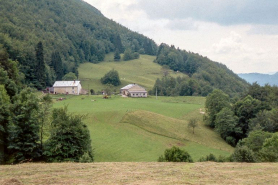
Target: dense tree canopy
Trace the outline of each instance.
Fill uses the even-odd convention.
[[[7,92],[10,97],[13,97],[18,91],[21,87],[21,83],[23,76],[23,74],[19,72],[18,65],[18,63],[9,59],[9,56],[5,48],[0,44],[0,84],[4,85]]]
[[[245,145],[256,154],[261,149],[263,141],[270,135],[267,133],[274,133],[278,131],[278,108],[276,100],[278,98],[277,87],[266,85],[262,87],[255,83],[250,85],[248,91],[239,98],[231,101],[229,97],[219,90],[215,90],[210,94],[207,97],[205,105],[206,107],[206,114],[204,118],[211,127],[215,127],[215,129],[226,142],[234,146],[238,143]],[[257,148],[250,144],[250,141],[257,143]]]
[[[106,18],[95,8],[81,0],[51,0],[37,1],[27,0],[23,1],[13,0],[8,1],[0,1],[1,12],[0,13],[0,42],[7,51],[11,59],[20,63],[20,69],[25,75],[25,83],[37,86],[37,66],[43,66],[37,63],[41,61],[37,59],[35,48],[39,42],[43,42],[43,50],[44,60],[47,65],[53,64],[53,53],[59,53],[63,66],[62,71],[60,59],[56,58],[54,62],[58,62],[58,68],[53,66],[57,79],[60,80],[63,75],[69,72],[73,72],[79,63],[88,62],[97,63],[104,60],[105,54],[112,52],[118,49],[120,53],[124,52],[125,48],[132,48],[133,52],[139,52],[154,55],[156,54],[157,46],[154,41],[140,34],[133,32],[111,20]],[[54,74],[46,67],[46,75],[48,79],[52,79]],[[52,83],[46,81],[47,86]],[[44,78],[43,74],[40,78]]]
[[[49,95],[37,95],[34,90],[28,87],[21,88],[21,82],[17,81],[18,86],[17,91],[12,91],[16,94],[9,94],[7,91],[11,89],[8,82],[12,82],[16,84],[13,79],[20,79],[20,73],[14,74],[12,72],[18,72],[18,68],[17,63],[12,61],[5,56],[6,52],[1,52],[4,54],[0,63],[0,163],[16,163],[37,160],[62,161],[69,160],[87,162],[93,162],[93,156],[89,132],[86,126],[82,121],[83,116],[73,115],[68,114],[66,108],[59,110],[54,110],[52,119],[50,118],[52,97]],[[48,138],[46,145],[45,142],[45,138]],[[69,134],[71,138],[67,141]],[[58,147],[62,144],[62,149]]]
[[[6,150],[7,152],[7,143],[8,143],[7,139],[8,133],[8,125],[10,113],[9,107],[10,105],[10,99],[8,95],[4,86],[2,85],[0,85],[0,164],[4,161],[5,153]]]
[[[247,83],[241,79],[224,65],[210,60],[206,57],[201,56],[198,54],[193,53],[183,50],[177,49],[173,46],[169,46],[165,44],[161,44],[158,49],[157,58],[153,61],[161,65],[167,65],[171,69],[178,72],[182,72],[186,74],[196,82],[198,87],[199,86],[203,88],[203,92],[202,94],[206,96],[209,92],[206,92],[209,87],[220,89],[227,94],[231,96],[235,96],[236,94],[244,92],[247,88]]]
[[[215,124],[215,128],[216,130],[225,141],[233,146],[235,146],[236,142],[236,140],[235,138],[237,135],[242,133],[242,131],[240,127],[237,127],[238,119],[234,114],[234,113],[230,108],[226,107],[216,114]]]

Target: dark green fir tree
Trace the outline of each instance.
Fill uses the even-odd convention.
[[[121,58],[120,53],[118,49],[117,48],[114,54],[114,61],[120,61]]]
[[[56,75],[56,80],[62,80],[63,76],[64,76],[63,67],[62,58],[61,60],[60,53],[58,52],[53,52],[51,56],[51,68],[52,66],[54,70]]]
[[[35,85],[38,89],[43,89],[46,85],[46,68],[45,64],[44,57],[43,45],[41,41],[37,44],[36,49],[36,77],[37,81]]]

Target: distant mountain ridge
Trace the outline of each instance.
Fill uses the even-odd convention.
[[[274,85],[278,86],[278,72],[276,72],[276,73],[272,75],[268,74],[254,73],[241,73],[237,75],[242,78],[248,82],[251,83],[257,82],[259,85],[264,86],[265,84]]]

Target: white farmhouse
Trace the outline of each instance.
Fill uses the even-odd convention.
[[[145,90],[146,89],[136,84],[130,84],[122,88],[121,89],[120,93],[123,95],[133,97],[147,97],[147,91]]]
[[[79,95],[82,89],[82,87],[80,81],[75,81],[75,80],[73,81],[56,81],[53,86],[54,95],[55,94],[68,94]]]

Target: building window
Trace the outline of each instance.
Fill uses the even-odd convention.
[[[71,88],[74,89],[74,87]]]
[[[145,93],[142,94],[145,95]]]

